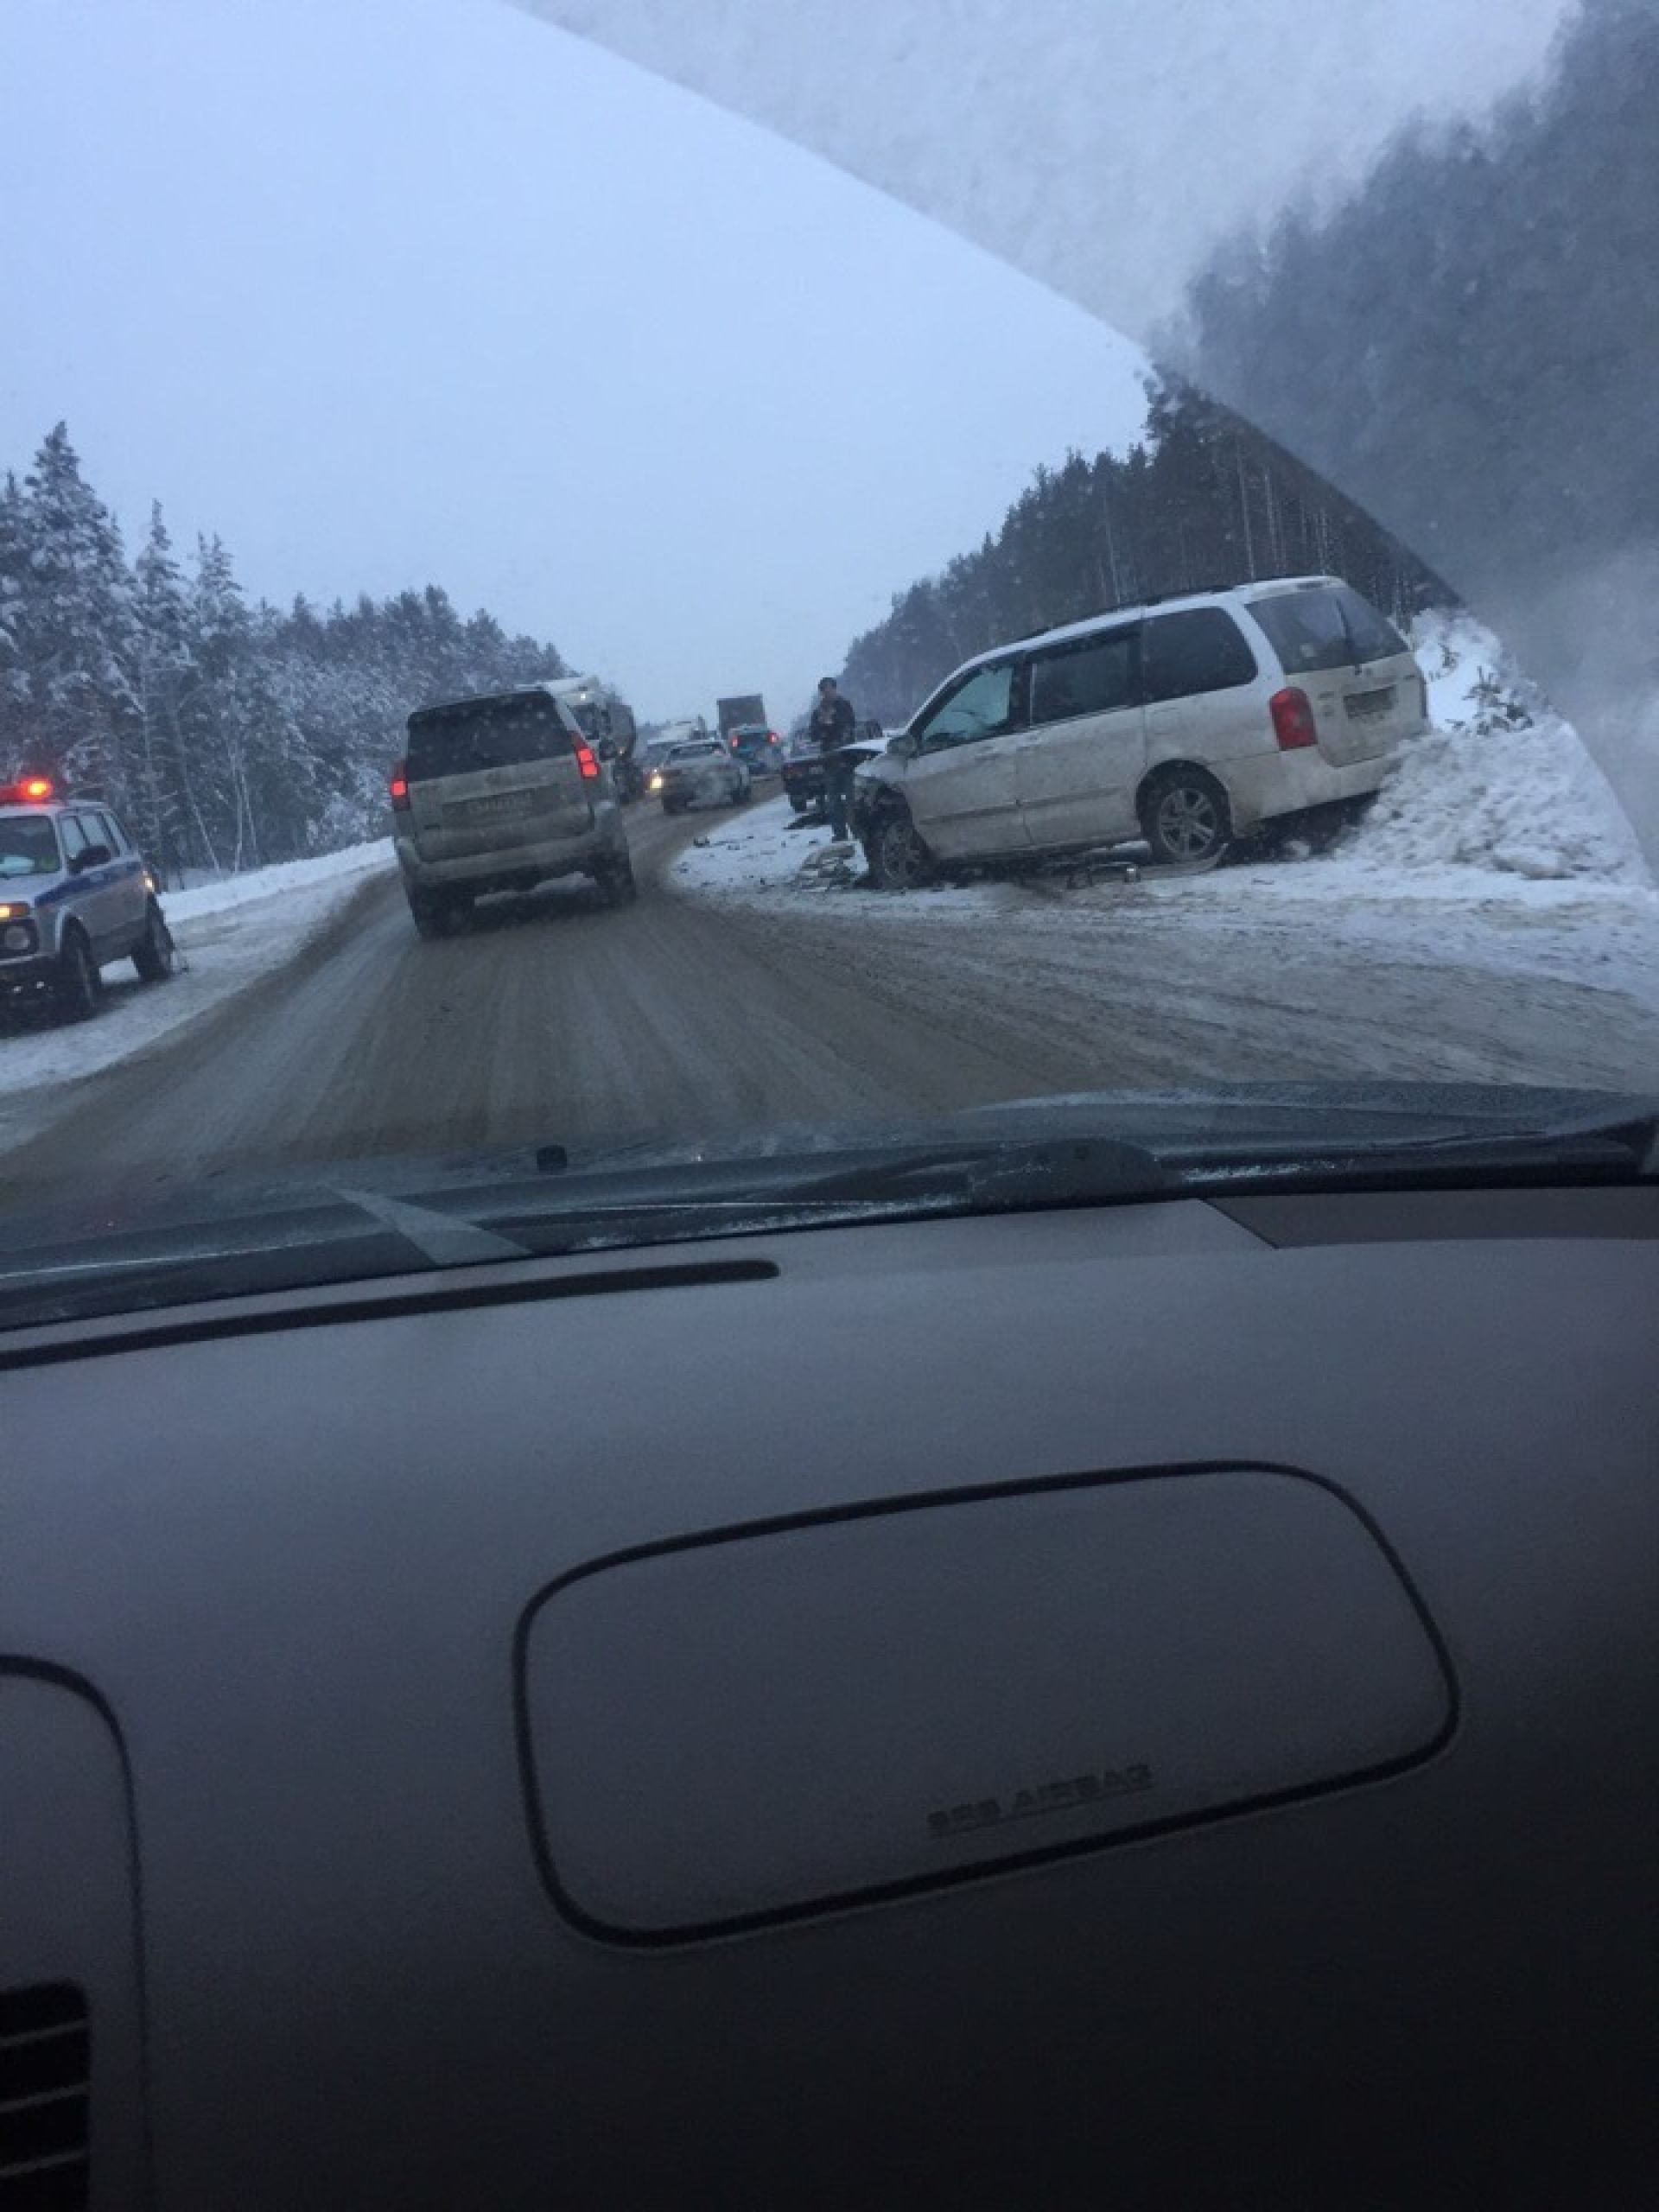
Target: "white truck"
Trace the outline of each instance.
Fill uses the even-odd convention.
[[[591,744],[612,764],[619,798],[626,801],[639,797],[644,782],[636,760],[637,727],[632,710],[613,689],[594,676],[580,676],[552,681],[543,687],[569,707]]]

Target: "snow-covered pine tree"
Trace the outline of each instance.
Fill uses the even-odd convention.
[[[135,564],[135,605],[138,637],[138,767],[131,804],[134,831],[167,880],[180,882],[185,865],[207,865],[207,839],[194,793],[190,758],[182,721],[183,702],[193,675],[190,610],[159,501],[154,502],[147,540]]]
[[[25,524],[22,489],[14,474],[9,471],[0,484],[0,778],[3,776],[23,743],[29,684],[23,649],[23,605],[25,557]]]
[[[66,426],[60,421],[44,441],[24,484],[21,518],[24,558],[18,627],[29,692],[24,742],[31,755],[73,785],[99,791],[124,807],[129,797],[130,756],[139,722],[133,586],[114,519],[86,484]]]
[[[222,539],[198,536],[195,576],[189,591],[190,648],[195,674],[186,696],[184,720],[196,790],[209,841],[208,865],[238,869],[257,865],[262,850],[248,779],[251,631],[247,607]]]

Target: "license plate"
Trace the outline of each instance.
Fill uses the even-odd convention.
[[[1382,718],[1390,712],[1395,702],[1396,688],[1391,686],[1346,696],[1345,705],[1348,716],[1354,721],[1371,721]]]
[[[518,817],[529,811],[530,795],[521,792],[507,792],[489,795],[451,804],[445,813],[465,823],[484,822]]]

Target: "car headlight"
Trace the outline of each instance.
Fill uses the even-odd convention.
[[[35,933],[31,925],[22,923],[14,923],[6,926],[0,933],[0,944],[7,951],[20,952],[32,950],[35,941]]]
[[[664,785],[664,778],[660,772],[653,772],[649,779],[648,788],[652,791],[660,791]]]

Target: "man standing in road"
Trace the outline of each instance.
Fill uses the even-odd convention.
[[[839,749],[853,741],[856,721],[851,702],[839,693],[836,679],[827,676],[819,681],[817,702],[809,720],[809,734],[819,747],[823,767],[824,805],[834,841],[845,841],[849,833],[848,816],[852,779],[849,764],[836,757]]]

